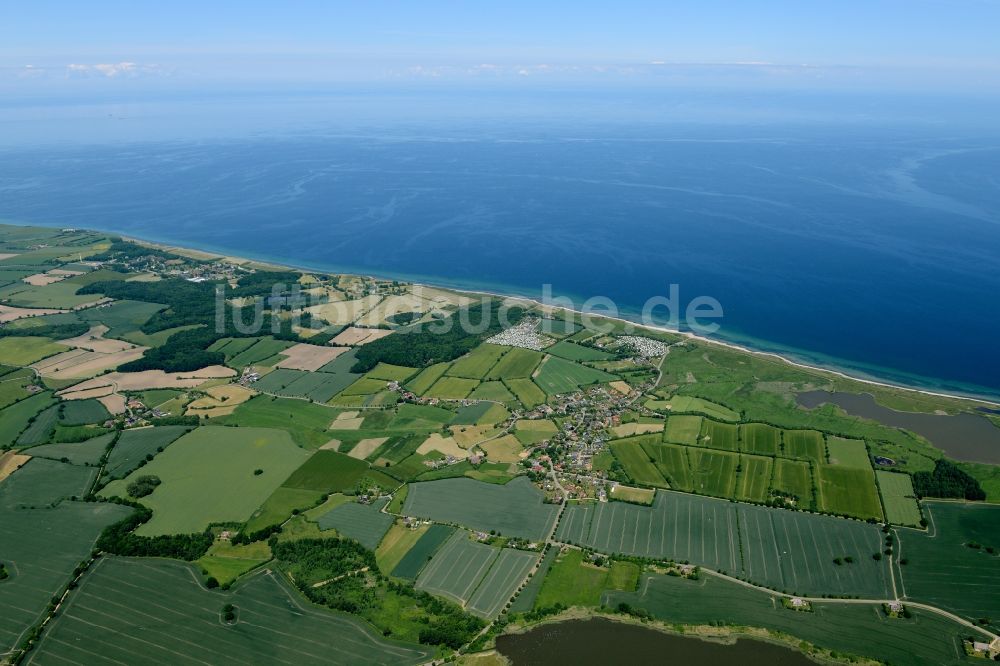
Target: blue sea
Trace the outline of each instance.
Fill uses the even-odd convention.
[[[22,223],[95,228],[313,268],[346,271],[537,296],[545,285],[579,303],[593,296],[609,297],[624,315],[635,316],[648,299],[678,284],[682,303],[702,295],[715,298],[725,310],[718,337],[862,375],[918,386],[991,396],[1000,396],[1000,135],[981,111],[940,100],[777,98],[760,95],[660,94],[615,92],[523,96],[382,94],[74,102],[26,99],[0,106],[0,219]]]

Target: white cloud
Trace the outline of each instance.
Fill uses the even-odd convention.
[[[141,64],[129,61],[123,61],[115,63],[102,63],[90,64],[72,63],[66,66],[67,76],[79,77],[86,76],[113,78],[134,78],[138,76],[163,73],[161,69],[157,64]]]

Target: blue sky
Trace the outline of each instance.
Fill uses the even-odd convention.
[[[237,87],[363,83],[557,85],[672,85],[949,89],[1000,92],[1000,0],[800,0],[661,2],[528,2],[386,1],[188,2],[54,2],[38,1],[0,3],[0,90],[87,90],[109,85],[191,89],[229,85]]]

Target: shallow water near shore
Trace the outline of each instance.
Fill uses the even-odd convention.
[[[784,646],[757,640],[740,639],[731,645],[667,633],[650,628],[616,622],[601,618],[574,620],[543,625],[524,633],[499,636],[496,642],[497,650],[517,666],[527,666],[555,664],[573,664],[579,666],[604,666],[611,664],[627,663],[636,666],[674,664],[686,666],[690,664],[758,666],[814,666],[814,662],[801,653]]]
[[[923,436],[953,459],[962,461],[1000,464],[1000,429],[985,417],[971,414],[945,415],[897,411],[878,404],[872,395],[839,392],[811,391],[797,394],[797,401],[801,406],[812,409],[826,403],[836,404],[851,415],[874,420],[891,427],[903,428]]]

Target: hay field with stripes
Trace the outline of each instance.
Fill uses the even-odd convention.
[[[791,593],[817,595],[854,595],[881,599],[892,593],[887,562],[874,560],[872,555],[881,550],[881,533],[875,525],[813,514],[737,503],[711,498],[659,490],[651,508],[616,502],[569,506],[563,516],[556,533],[558,540],[595,549],[600,552],[688,562],[732,575],[766,587]]]
[[[420,663],[429,659],[434,650],[415,645],[398,643],[379,636],[363,621],[304,603],[272,573],[258,573],[229,592],[208,590],[201,586],[189,565],[170,561],[109,557],[98,561],[46,633],[38,647],[29,654],[28,664],[204,664],[239,664],[254,663],[375,665]],[[220,616],[226,603],[234,605],[236,621],[227,625]]]
[[[538,554],[530,552],[497,547],[473,541],[465,530],[458,530],[451,537],[436,553],[417,578],[416,588],[449,599],[462,606],[468,611],[485,618],[496,617],[539,558]]]

